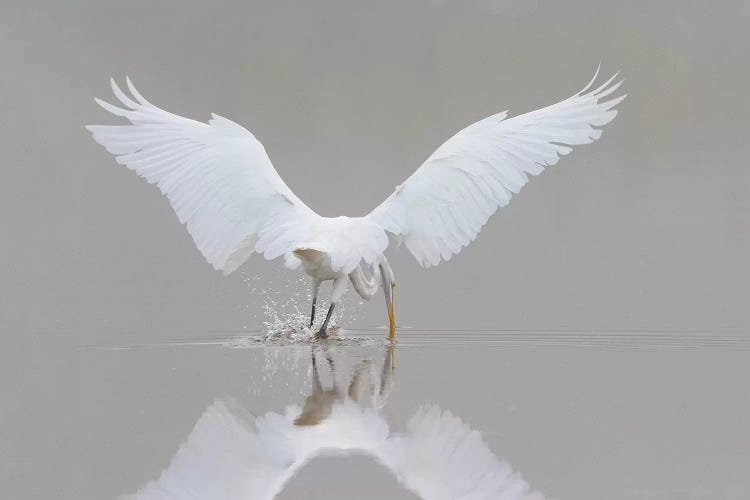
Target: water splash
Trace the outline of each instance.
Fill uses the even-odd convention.
[[[269,279],[243,273],[242,278],[254,299],[260,299],[261,304],[248,304],[244,307],[257,323],[259,319],[262,326],[262,341],[294,343],[309,342],[315,339],[315,334],[320,328],[325,318],[325,312],[330,307],[327,298],[330,285],[325,284],[321,287],[315,323],[311,329],[309,323],[312,298],[310,280],[304,274],[274,271]],[[337,305],[328,327],[329,338],[338,338],[344,319],[350,324],[356,320],[356,312],[363,302],[349,293]],[[244,329],[251,329],[246,325]],[[258,317],[259,312],[263,317]]]

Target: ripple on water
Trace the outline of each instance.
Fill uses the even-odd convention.
[[[225,341],[223,345],[229,348],[248,348],[268,346],[294,346],[318,344],[323,344],[339,346],[358,346],[363,347],[387,345],[392,341],[386,336],[368,336],[348,331],[336,325],[328,328],[328,338],[322,339],[316,337],[317,330],[304,326],[289,326],[285,328],[260,334],[256,334],[234,337]]]

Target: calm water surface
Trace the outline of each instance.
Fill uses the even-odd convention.
[[[708,332],[423,331],[403,330],[393,346],[382,331],[348,332],[346,339],[314,344],[267,344],[254,337],[230,333],[159,335],[170,340],[153,344],[153,334],[121,334],[113,344],[104,344],[98,336],[64,335],[32,342],[38,377],[12,394],[25,404],[4,415],[15,430],[9,440],[5,487],[14,498],[113,498],[129,494],[139,498],[394,498],[718,499],[745,499],[750,488],[747,466],[750,461],[750,398],[746,389],[750,367],[750,344],[745,334]]]

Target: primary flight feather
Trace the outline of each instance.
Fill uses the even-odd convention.
[[[318,290],[322,281],[334,280],[330,307],[318,334],[325,337],[333,309],[346,290],[348,277],[358,294],[368,300],[383,286],[392,336],[395,331],[394,296],[395,280],[384,254],[391,236],[403,242],[416,259],[425,268],[449,259],[473,240],[491,215],[527,183],[529,174],[536,175],[571,151],[571,146],[590,143],[602,136],[600,127],[612,121],[624,96],[610,97],[620,85],[613,77],[592,90],[599,71],[582,91],[556,104],[507,119],[507,111],[473,123],[446,141],[380,205],[365,217],[321,217],[297,197],[276,172],[262,144],[250,132],[233,121],[214,114],[208,124],[176,115],[150,104],[126,78],[129,96],[112,80],[112,89],[121,106],[95,100],[106,110],[131,122],[126,125],[87,125],[95,140],[115,156],[117,161],[158,186],[188,230],[201,253],[214,268],[230,274],[256,252],[271,260],[283,256],[288,267],[301,266],[313,279],[313,302],[310,326],[314,324]]]

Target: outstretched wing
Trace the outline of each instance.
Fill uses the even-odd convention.
[[[291,252],[300,238],[298,232],[321,218],[295,196],[276,172],[262,144],[246,128],[215,114],[208,124],[179,116],[156,107],[141,96],[128,79],[127,85],[132,97],[127,96],[112,80],[112,90],[124,107],[118,107],[97,99],[97,103],[112,114],[129,119],[130,125],[103,125],[87,126],[96,141],[116,156],[116,160],[157,186],[168,198],[180,221],[186,225],[198,248],[209,263],[226,274],[233,272],[254,252],[263,253],[268,260]]]
[[[421,407],[409,421],[407,435],[391,438],[381,453],[381,460],[394,471],[402,484],[422,498],[434,500],[450,500],[454,499],[471,500],[543,500],[544,496],[531,488],[519,473],[513,471],[510,464],[497,458],[484,442],[480,433],[472,429],[458,417],[435,406]]]
[[[168,466],[161,473],[158,479],[150,481],[133,494],[122,498],[136,500],[222,499],[231,500],[260,499],[273,499],[295,471],[291,466],[274,459],[273,450],[269,450],[258,435],[253,417],[243,408],[231,400],[217,400],[202,415],[188,437],[178,450]]]
[[[556,164],[561,156],[569,153],[574,145],[591,143],[602,135],[598,128],[610,122],[618,114],[614,107],[627,96],[603,100],[619,88],[620,82],[611,85],[616,75],[594,90],[589,90],[598,76],[598,70],[591,82],[581,91],[569,98],[547,107],[508,119],[505,112],[488,117],[465,128],[444,143],[390,196],[366,217],[388,232],[401,236],[407,247],[421,265],[428,267],[449,259],[474,239],[488,219],[498,208],[508,204],[512,196],[528,182],[528,174],[537,175],[546,167]]]

